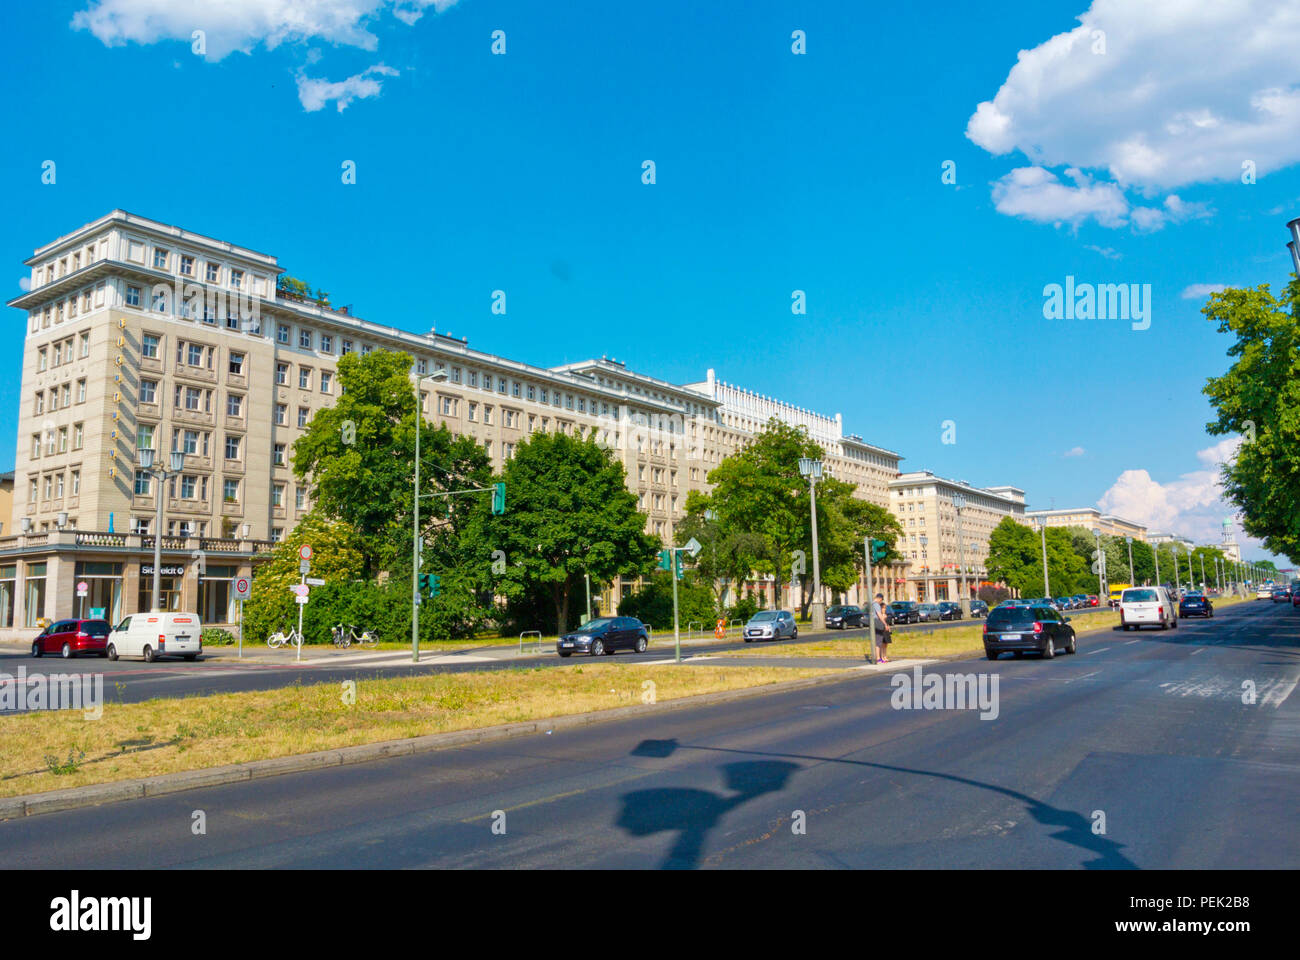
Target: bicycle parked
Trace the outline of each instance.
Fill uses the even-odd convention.
[[[346,649],[354,642],[364,646],[373,647],[377,645],[378,639],[374,632],[369,630],[364,630],[360,636],[356,634],[354,625],[345,625],[341,623],[332,628],[333,641],[336,646]]]
[[[268,646],[273,649],[290,645],[297,646],[301,646],[305,641],[303,635],[295,628],[291,628],[289,632],[278,631],[270,636],[267,641]]]

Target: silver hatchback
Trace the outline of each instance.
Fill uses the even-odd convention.
[[[784,610],[760,611],[751,618],[743,629],[744,642],[763,639],[797,638],[798,629],[792,613]]]

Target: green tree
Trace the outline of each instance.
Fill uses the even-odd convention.
[[[1044,589],[1041,534],[1007,516],[994,529],[990,536],[990,550],[986,566],[991,576],[1017,591],[1022,596],[1040,596]],[[1073,538],[1068,528],[1048,528],[1046,535],[1049,583],[1053,597],[1083,592],[1092,584],[1095,593],[1096,577],[1090,573],[1089,562],[1075,550]]]
[[[552,606],[556,631],[569,628],[571,597],[584,589],[584,573],[597,582],[646,574],[654,567],[659,541],[645,533],[646,517],[637,510],[636,498],[627,488],[624,466],[596,443],[594,431],[583,437],[541,432],[518,444],[502,473],[508,495],[505,515],[491,518],[492,546],[505,552],[505,570],[498,587],[514,603],[548,599]]]
[[[1236,337],[1226,353],[1235,361],[1225,375],[1208,379],[1204,391],[1219,416],[1206,426],[1211,435],[1243,437],[1233,460],[1223,466],[1224,496],[1240,509],[1245,533],[1262,539],[1267,550],[1300,562],[1300,452],[1300,280],[1293,277],[1282,296],[1274,299],[1267,284],[1255,288],[1229,289],[1211,295],[1201,313],[1217,324],[1218,331]]]
[[[639,590],[621,601],[617,611],[619,615],[636,617],[649,624],[655,629],[671,631],[673,627],[673,594],[672,581],[668,571],[655,570]],[[687,572],[678,584],[678,624],[683,633],[691,622],[701,623],[711,632],[718,614],[714,593],[709,584],[695,572]]]

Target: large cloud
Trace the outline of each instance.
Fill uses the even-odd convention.
[[[250,53],[259,43],[271,50],[283,42],[316,40],[374,51],[378,41],[367,25],[387,10],[407,24],[417,21],[430,6],[438,13],[455,4],[458,0],[219,0],[93,0],[87,8],[74,14],[72,27],[88,30],[108,47],[132,43],[149,44],[164,40],[180,40],[190,45],[194,30],[203,30],[207,60],[220,60],[235,50]]]
[[[1098,507],[1106,512],[1143,523],[1151,530],[1189,537],[1198,543],[1217,544],[1221,538],[1223,518],[1235,515],[1237,510],[1223,499],[1220,481],[1220,465],[1231,460],[1241,440],[1232,436],[1196,453],[1201,467],[1167,483],[1157,482],[1146,469],[1125,470],[1097,503]],[[1234,521],[1233,526],[1239,544],[1261,547],[1260,541],[1245,536],[1239,524]]]
[[[1128,213],[1107,188],[1135,189],[1147,196],[1190,184],[1239,179],[1248,160],[1259,176],[1300,161],[1300,4],[1290,0],[1095,0],[1075,28],[1021,53],[993,100],[980,103],[967,124],[967,137],[996,156],[1018,151],[1034,163],[997,182],[1003,193],[998,209],[1033,219],[1074,222],[1089,216],[1112,228],[1131,220],[1136,229],[1149,230],[1205,213],[1175,198]],[[1115,183],[1051,184],[1040,174],[1027,175],[1024,169],[1067,167],[1073,180],[1077,170],[1106,171]],[[1036,215],[1030,198],[1011,205],[1017,187],[1037,187],[1036,195],[1049,212]]]

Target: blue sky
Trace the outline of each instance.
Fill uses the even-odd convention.
[[[547,366],[606,354],[676,383],[718,377],[845,419],[847,429],[905,455],[904,468],[1025,489],[1033,506],[1097,505],[1205,540],[1225,512],[1212,490],[1220,439],[1207,436],[1204,379],[1226,369],[1225,347],[1187,288],[1207,284],[1284,284],[1291,271],[1284,222],[1300,214],[1293,22],[1278,25],[1248,66],[1207,68],[1202,49],[1221,49],[1277,3],[1245,11],[1234,24],[1183,15],[1202,0],[1126,13],[1117,0],[921,5],[660,2],[654,5],[421,0],[230,0],[220,12],[193,0],[78,0],[16,7],[1,38],[13,137],[0,162],[9,204],[3,239],[13,297],[32,248],[117,207],[261,250],[366,319],[414,330],[449,330],[479,348]],[[1151,329],[1138,332],[1123,320],[1044,320],[1043,285],[1078,282],[1151,284]],[[0,465],[12,466],[20,354],[12,350],[0,394]],[[1260,92],[1276,88],[1285,105],[1260,118]],[[508,315],[490,314],[494,289],[507,291]],[[794,289],[807,291],[807,315],[791,315]],[[1240,158],[1257,163],[1256,183],[1241,183]],[[492,31],[505,30],[506,55],[491,55]],[[356,161],[357,184],[340,183],[343,161]],[[206,56],[191,51],[192,29],[205,30]],[[41,162],[53,159],[58,182],[41,184]],[[806,31],[807,54],[790,51],[795,29]],[[656,184],[641,183],[642,161],[656,162]],[[956,421],[956,444],[942,443],[943,421]],[[1019,77],[1013,71],[1020,50],[1035,51]],[[941,182],[944,161],[955,163],[956,184]],[[1052,53],[1071,30],[1071,57]],[[16,346],[24,320],[9,311]],[[1125,429],[1137,417],[1160,428]],[[1028,356],[1042,374],[1024,377]]]

